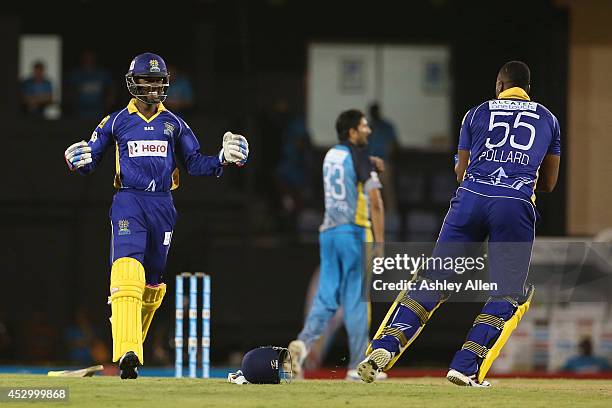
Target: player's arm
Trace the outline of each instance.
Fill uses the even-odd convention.
[[[372,228],[375,242],[384,242],[384,209],[382,197],[380,191],[382,184],[379,179],[376,166],[365,152],[361,151],[352,150],[354,167],[357,175],[357,181],[363,184],[363,192],[368,195],[370,206],[370,216],[372,223]]]
[[[457,160],[454,169],[458,182],[460,183],[463,181],[468,164],[469,163],[470,151],[468,150],[458,149]]]
[[[178,152],[183,161],[189,175],[214,176],[220,177],[222,174],[222,165],[230,163],[234,163],[238,165],[242,165],[246,162],[248,155],[248,144],[245,137],[239,135],[235,135],[230,132],[226,132],[223,139],[223,146],[219,155],[211,156],[201,154],[199,143],[193,132],[185,122],[180,119],[181,123],[181,130],[177,139]]]
[[[458,149],[454,170],[456,175],[457,180],[460,184],[463,181],[467,167],[468,167],[472,140],[471,128],[470,128],[472,119],[475,112],[474,109],[470,109],[464,116],[462,120],[459,138]]]
[[[385,242],[385,221],[384,206],[382,197],[381,192],[379,188],[371,188],[368,193],[371,209],[371,213],[372,229],[374,237],[374,242],[381,243]]]
[[[81,141],[73,144],[66,149],[64,156],[69,169],[82,175],[88,174],[92,172],[102,158],[106,150],[111,144],[113,140],[112,131],[112,124],[109,116],[106,116],[100,123],[93,132],[89,142]]]
[[[558,178],[560,163],[560,156],[552,154],[547,154],[544,159],[540,167],[537,181],[536,190],[538,192],[552,192],[556,185]]]
[[[552,126],[553,132],[553,136],[548,150],[546,156],[545,156],[539,169],[536,187],[536,192],[552,192],[556,185],[558,178],[560,163],[561,146],[560,139],[560,127],[556,118],[553,117],[553,122]]]
[[[370,156],[369,158],[371,163],[379,174],[380,174],[384,173],[385,169],[385,163],[383,159],[379,157],[375,156]]]

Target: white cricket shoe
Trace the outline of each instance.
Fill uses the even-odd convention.
[[[303,375],[302,366],[305,359],[308,353],[308,351],[304,342],[300,340],[294,340],[288,344],[288,350],[291,358],[290,361],[292,375],[293,379],[303,379]]]
[[[363,382],[370,383],[378,379],[378,374],[382,372],[385,366],[390,362],[392,355],[388,350],[380,348],[372,351],[370,355],[358,365],[357,372]]]
[[[361,378],[358,373],[358,370],[354,369],[352,369],[347,371],[347,376],[346,374],[345,380],[350,381],[357,381],[361,380]],[[385,380],[389,377],[386,373],[381,371],[377,373],[376,378],[377,381]]]
[[[489,387],[492,385],[487,381],[482,380],[482,383],[478,383],[476,379],[476,375],[467,376],[454,369],[450,369],[446,377],[450,382],[459,386],[485,387]]]

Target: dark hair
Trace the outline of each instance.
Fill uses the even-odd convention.
[[[357,129],[362,118],[366,116],[364,114],[362,111],[355,109],[351,109],[342,112],[338,117],[336,121],[336,130],[338,137],[339,141],[344,141],[348,140],[349,136],[349,129]]]
[[[505,64],[499,71],[499,75],[502,81],[510,87],[515,86],[520,87],[527,91],[530,84],[530,70],[528,66],[524,62],[518,61],[510,61]]]

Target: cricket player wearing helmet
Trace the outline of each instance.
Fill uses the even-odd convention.
[[[198,140],[185,121],[164,107],[170,77],[163,59],[154,53],[143,53],[134,58],[125,77],[127,88],[133,97],[125,108],[106,116],[94,130],[88,142],[82,141],[71,145],[65,152],[65,158],[70,170],[83,175],[92,173],[107,150],[113,145],[115,153],[116,172],[114,182],[117,191],[110,209],[111,233],[111,268],[109,301],[112,311],[113,362],[118,360],[122,378],[137,378],[137,366],[143,363],[143,344],[155,312],[161,304],[167,288],[162,280],[177,215],[171,193],[179,184],[178,157],[190,175],[221,177],[224,165],[233,164],[240,166],[246,162],[249,152],[248,142],[244,136],[226,132],[219,155],[209,156],[201,154]]]

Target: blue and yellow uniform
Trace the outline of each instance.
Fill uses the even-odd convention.
[[[369,333],[369,305],[363,298],[363,243],[372,241],[370,228],[368,194],[373,189],[380,189],[381,185],[377,175],[372,166],[365,148],[355,146],[348,142],[344,142],[335,146],[328,151],[323,162],[323,175],[325,199],[325,212],[324,221],[320,228],[320,253],[321,263],[319,285],[310,311],[298,339],[303,341],[307,348],[322,334],[328,322],[341,305],[344,310],[344,322],[348,334],[350,353],[349,368],[354,368],[361,359],[367,345]]]
[[[69,147],[65,153],[69,168],[83,175],[92,173],[108,149],[114,149],[116,169],[114,184],[117,189],[110,211],[111,229],[111,267],[109,303],[112,310],[113,361],[118,361],[122,378],[137,378],[137,365],[143,363],[143,344],[155,312],[162,303],[167,287],[162,280],[177,215],[170,192],[179,186],[179,173],[177,161],[181,161],[189,174],[220,177],[222,173],[222,160],[242,165],[248,154],[248,144],[243,136],[226,132],[223,143],[224,147],[217,157],[201,155],[198,141],[185,121],[165,108],[163,104],[169,84],[169,74],[162,58],[153,53],[144,53],[134,58],[126,75],[127,88],[134,97],[125,108],[105,117],[93,132],[89,142],[79,142]],[[149,118],[141,113],[139,106],[145,111],[154,110]]]
[[[93,171],[109,147],[115,149],[116,171],[114,183],[118,191],[114,197],[110,212],[112,228],[111,251],[111,264],[117,259],[124,257],[136,258],[145,268],[147,285],[161,283],[176,217],[176,213],[170,191],[179,186],[179,172],[177,160],[181,160],[190,175],[221,176],[223,167],[218,156],[205,156],[200,153],[198,141],[185,121],[168,110],[160,103],[156,114],[148,119],[140,113],[133,98],[127,107],[104,118],[94,131],[88,144],[92,149],[92,163],[77,170],[80,174],[87,174]]]
[[[487,101],[469,110],[462,121],[458,149],[470,151],[469,162],[464,179],[452,199],[437,242],[434,256],[443,257],[456,254],[458,246],[453,243],[481,243],[488,239],[488,261],[490,280],[498,285],[491,293],[491,297],[474,323],[461,350],[456,353],[450,365],[451,369],[482,382],[493,361],[528,308],[533,292],[526,284],[538,213],[536,209],[534,192],[540,167],[546,155],[560,155],[560,134],[559,123],[553,114],[541,104],[532,101],[522,88],[513,87],[499,94],[497,99]],[[372,343],[372,350],[381,348],[395,354],[385,369],[390,368],[401,354],[414,340],[433,313],[446,298],[446,294],[436,291],[413,290],[401,294],[387,316]],[[453,270],[439,271],[424,270],[419,279],[440,280],[452,279]]]

